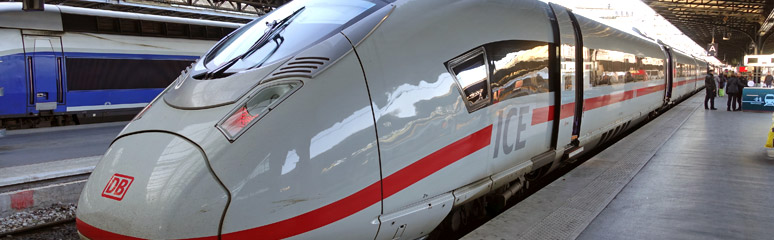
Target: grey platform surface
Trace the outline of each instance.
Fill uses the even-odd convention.
[[[112,140],[113,140],[128,122],[105,123],[33,129],[15,130],[8,130],[6,136],[0,138],[0,168],[17,167],[25,165],[39,164],[68,159],[84,158],[103,155]]]
[[[718,111],[705,111],[702,105],[704,93],[700,92],[662,115],[526,199],[469,234],[462,239],[771,239],[774,234],[774,160],[767,157],[763,146],[772,123],[772,113],[725,112],[725,98],[717,98]]]

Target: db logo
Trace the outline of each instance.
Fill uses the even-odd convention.
[[[110,179],[102,192],[102,196],[108,198],[116,200],[121,201],[125,195],[128,189],[132,183],[134,179],[133,177],[115,173]]]

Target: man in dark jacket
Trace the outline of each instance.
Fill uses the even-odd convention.
[[[707,71],[707,75],[705,78],[705,86],[706,94],[704,102],[705,109],[717,110],[714,106],[714,99],[717,94],[717,89],[714,78],[713,74],[713,70],[709,70]],[[710,103],[710,107],[712,108],[708,108],[707,102],[709,101]]]
[[[768,72],[765,78],[764,82],[767,88],[771,88],[772,84],[772,83],[774,80],[774,76],[772,76],[771,72]]]
[[[732,111],[732,104],[733,106],[733,111],[737,111],[741,110],[741,99],[742,89],[744,86],[740,79],[741,77],[741,73],[737,73],[731,76],[728,80],[726,86],[726,90],[729,96],[727,103],[727,111]],[[739,105],[738,107],[737,109],[737,105]]]

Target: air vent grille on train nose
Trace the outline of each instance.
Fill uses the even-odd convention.
[[[276,72],[272,74],[272,78],[293,76],[308,77],[312,77],[315,73],[323,68],[330,60],[329,58],[321,57],[298,57],[281,66]]]

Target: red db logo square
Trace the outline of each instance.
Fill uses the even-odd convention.
[[[102,192],[102,196],[108,198],[120,201],[122,200],[128,190],[134,179],[133,177],[115,173],[110,179]]]

